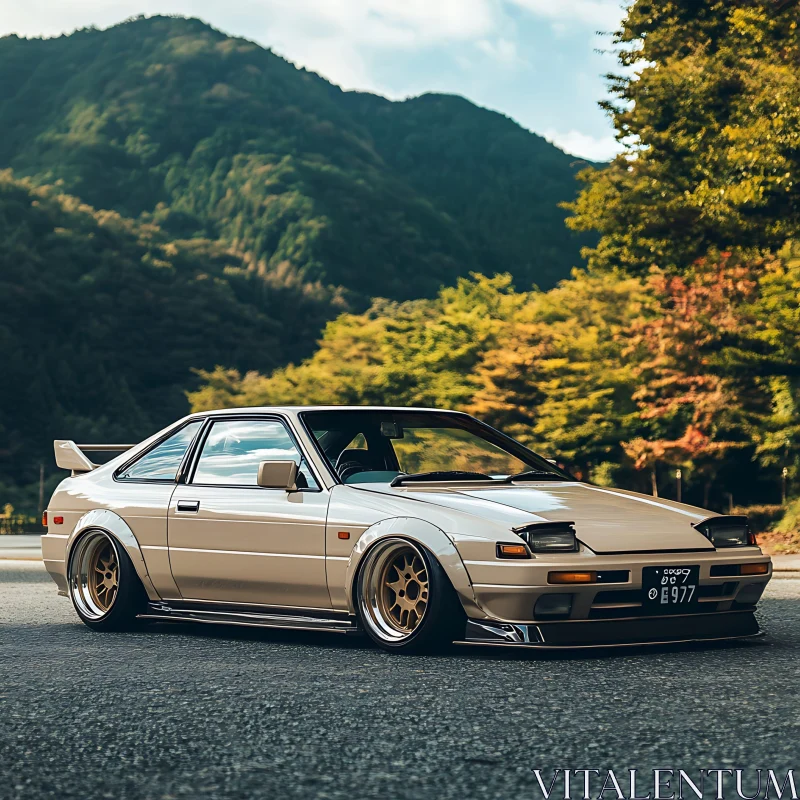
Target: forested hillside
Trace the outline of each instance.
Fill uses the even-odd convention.
[[[35,189],[0,172],[0,351],[2,358],[0,398],[0,498],[14,496],[14,486],[35,483],[39,463],[52,464],[52,439],[66,437],[89,441],[136,440],[187,412],[185,390],[194,384],[193,368],[223,363],[268,370],[305,353],[298,341],[311,339],[337,300],[321,289],[270,283],[249,270],[240,256],[209,240],[174,241],[153,225],[132,222],[111,211],[97,211],[49,188]]]
[[[315,74],[300,70],[256,44],[224,35],[197,20],[157,17],[135,20],[104,31],[86,30],[55,39],[31,40],[8,37],[0,41],[0,126],[0,164],[42,183],[63,182],[65,189],[96,208],[113,209],[128,217],[152,219],[174,236],[221,238],[243,250],[260,270],[293,269],[302,280],[346,287],[365,301],[376,295],[402,299],[429,295],[473,270],[508,270],[523,284],[552,285],[579,261],[580,238],[564,229],[561,202],[576,197],[575,172],[584,165],[509,120],[455,97],[431,96],[395,104],[370,95],[346,93]]]
[[[104,31],[89,29],[50,39],[0,38],[0,237],[0,352],[5,376],[0,391],[0,511],[7,500],[27,511],[35,510],[39,463],[52,467],[52,438],[137,440],[189,409],[184,392],[197,388],[196,370],[217,365],[264,372],[311,355],[325,322],[345,310],[364,311],[376,297],[403,300],[429,297],[473,271],[513,273],[520,287],[551,286],[580,261],[579,248],[597,237],[566,230],[561,203],[577,196],[576,172],[587,165],[502,116],[457,97],[432,95],[397,103],[364,93],[348,93],[251,42],[229,37],[196,19],[138,18]]]
[[[343,98],[358,120],[368,129],[380,155],[418,191],[458,222],[483,273],[510,272],[519,286],[527,288],[534,284],[547,289],[566,276],[577,261],[570,257],[577,241],[564,223],[564,210],[552,200],[574,190],[564,179],[565,163],[563,157],[546,157],[541,141],[501,114],[489,114],[463,98],[429,94],[397,104],[371,94],[347,93]],[[597,241],[592,234],[580,240],[584,245]],[[584,167],[587,163],[572,159],[574,167]]]

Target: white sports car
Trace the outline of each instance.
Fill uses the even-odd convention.
[[[583,483],[500,432],[463,413],[430,409],[347,407],[239,408],[192,414],[136,446],[55,444],[57,464],[73,473],[60,484],[48,505],[43,559],[61,594],[69,595],[80,618],[95,630],[120,630],[145,621],[183,621],[363,633],[389,651],[418,651],[455,643],[552,648],[743,638],[759,634],[754,610],[771,575],[770,558],[762,554],[744,517],[724,516],[687,505]],[[85,453],[120,450],[118,456],[98,467]]]

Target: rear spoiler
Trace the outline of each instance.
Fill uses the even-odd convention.
[[[70,440],[54,440],[54,447],[56,464],[60,468],[70,470],[73,475],[89,472],[98,467],[84,454],[88,452],[125,452],[136,445],[96,444],[77,444]]]

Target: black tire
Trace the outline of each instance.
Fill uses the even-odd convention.
[[[356,578],[355,603],[361,626],[372,641],[387,651],[407,654],[441,651],[449,648],[456,639],[463,638],[466,621],[466,616],[456,593],[445,572],[434,556],[423,546],[405,539],[392,537],[379,541],[364,556]],[[409,611],[412,602],[418,610],[424,598],[424,608],[421,613]],[[409,559],[412,564],[401,573],[399,566],[402,562],[409,566]],[[402,595],[407,590],[407,598],[414,599],[403,601]]]
[[[92,530],[82,535],[72,548],[67,571],[69,595],[78,616],[86,625],[94,630],[103,632],[132,630],[138,626],[137,615],[146,608],[146,593],[125,548],[112,536],[102,530]]]

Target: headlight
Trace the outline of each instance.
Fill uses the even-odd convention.
[[[535,523],[514,530],[528,545],[533,552],[574,552],[579,549],[573,522],[549,523]]]
[[[746,516],[721,516],[709,518],[693,526],[710,540],[716,549],[733,547],[752,546],[756,544],[755,536],[750,527]]]

